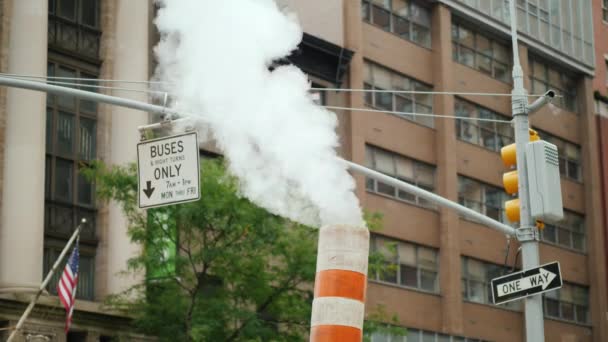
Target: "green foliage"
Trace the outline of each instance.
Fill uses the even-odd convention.
[[[87,177],[94,180],[100,199],[118,201],[129,221],[129,237],[133,242],[142,246],[142,253],[129,261],[129,272],[146,273],[145,281],[126,292],[109,298],[108,303],[114,310],[122,310],[134,317],[136,326],[144,333],[156,336],[162,341],[303,341],[308,332],[316,261],[316,247],[317,231],[271,214],[239,195],[237,181],[226,174],[222,161],[208,160],[202,163],[201,182],[202,195],[199,201],[152,209],[144,211],[137,208],[136,165],[107,167],[98,162],[84,172]],[[372,227],[379,229],[382,218],[376,214],[365,214]],[[379,257],[371,257],[379,263],[378,270],[382,264]]]

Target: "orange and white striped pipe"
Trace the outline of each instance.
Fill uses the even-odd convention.
[[[369,248],[369,231],[365,228],[342,225],[323,226],[319,232],[318,250],[313,305],[312,309],[310,342],[360,342],[363,336],[364,306],[366,290]]]

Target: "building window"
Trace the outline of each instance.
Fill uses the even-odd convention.
[[[593,21],[587,19],[592,17],[591,1],[526,0],[517,0],[517,9],[518,29],[546,46],[559,51],[589,66],[593,65],[594,54],[593,43]],[[509,6],[509,0],[455,0],[471,7],[487,16],[500,20],[506,25],[510,25]]]
[[[425,93],[406,93],[380,92],[384,90],[409,91],[430,92],[432,88],[419,82],[376,64],[366,61],[364,65],[364,87],[367,91],[365,93],[365,105],[382,110],[409,113],[432,114],[432,106],[433,98],[431,94]],[[409,114],[398,114],[402,117],[428,127],[433,127],[434,123],[432,116],[417,116]]]
[[[503,147],[514,142],[512,126],[508,123],[493,122],[472,120],[455,120],[456,124],[456,130],[458,139],[478,145],[497,152]],[[455,116],[460,117],[502,120],[509,120],[509,118],[464,100],[457,98],[455,100]]]
[[[313,83],[312,86],[313,89],[310,89],[309,93],[313,102],[318,105],[320,106],[324,106],[327,104],[326,99],[326,91],[322,88],[325,88],[321,86]]]
[[[507,222],[504,209],[504,202],[510,199],[508,195],[501,189],[478,181],[470,178],[458,175],[459,196],[459,203],[469,208],[496,220],[503,222]]]
[[[608,0],[602,0],[602,17],[603,21],[608,22]]]
[[[411,328],[405,328],[389,325],[385,331],[377,331],[371,334],[369,341],[372,342],[436,342],[488,342],[484,340],[472,338],[467,338],[460,336],[452,336],[445,334]]]
[[[386,267],[380,272],[369,276],[373,280],[390,283],[431,292],[435,293],[439,293],[438,270],[439,267],[438,262],[437,250],[435,249],[387,238],[377,235],[372,235],[370,244],[372,251],[381,253],[384,257]]]
[[[564,247],[583,252],[586,250],[586,231],[584,223],[584,216],[580,215],[568,210],[564,210],[564,218],[560,221],[556,223],[546,223],[544,228],[541,232],[541,240]]]
[[[511,69],[510,54],[510,50],[508,46],[497,41],[487,36],[458,24],[452,24],[452,49],[453,60],[457,62],[471,67],[489,76],[504,82],[510,82],[510,73]]]
[[[364,21],[376,25],[384,30],[395,34],[402,38],[413,42],[428,48],[431,48],[431,34],[430,30],[431,20],[431,14],[430,9],[421,5],[418,1],[406,0],[362,0],[362,17]]]
[[[462,295],[464,300],[485,304],[493,304],[491,285],[491,280],[495,278],[506,274],[510,271],[508,267],[485,262],[464,256],[461,258],[462,266]],[[512,301],[501,305],[501,307],[517,310],[521,310],[521,301]]]
[[[562,95],[564,97],[557,97],[551,102],[569,111],[576,112],[577,106],[576,82],[574,77],[556,68],[549,67],[549,64],[534,58],[530,58],[529,62],[530,70],[530,74],[531,92],[534,94],[542,94],[551,89],[556,91],[558,95]]]
[[[100,29],[100,0],[49,0],[48,42],[49,46],[67,53],[73,53],[80,57],[90,58],[95,60],[99,60],[99,52],[101,32]]]
[[[564,177],[577,181],[582,182],[582,169],[581,150],[580,146],[557,137],[545,132],[539,131],[540,138],[557,146],[558,149],[560,174]]]
[[[561,289],[547,292],[543,295],[544,299],[544,311],[545,317],[561,319],[586,324],[590,323],[589,310],[589,291],[588,287],[581,286],[568,283],[564,283]]]
[[[435,171],[435,167],[373,146],[366,145],[366,166],[380,172],[431,192],[434,191]],[[383,183],[372,178],[366,178],[366,190],[392,197],[399,200],[429,208],[435,208],[434,204],[410,193],[397,189],[390,185]]]
[[[62,95],[47,95],[46,141],[45,194],[45,234],[44,273],[48,272],[63,247],[82,218],[86,218],[88,223],[81,232],[80,245],[81,252],[80,271],[77,298],[93,299],[94,290],[93,285],[95,248],[97,244],[95,225],[96,212],[93,186],[78,171],[90,161],[96,158],[97,106],[95,102],[80,100],[74,97]],[[85,70],[71,66],[62,62],[48,61],[48,75],[90,79],[81,83],[81,87],[94,82],[97,77],[96,69]],[[56,293],[56,279],[48,287],[49,292]]]

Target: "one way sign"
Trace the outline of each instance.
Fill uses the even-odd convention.
[[[559,262],[553,262],[535,268],[510,274],[496,278],[491,281],[492,287],[493,304],[500,304],[537,294],[557,289],[562,287],[562,281]]]

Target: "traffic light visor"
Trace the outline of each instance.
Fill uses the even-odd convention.
[[[516,144],[512,142],[512,144],[502,147],[500,152],[503,162],[506,167],[510,167],[516,165],[517,161],[516,154]],[[540,138],[537,132],[531,129],[529,130],[530,142],[538,141]]]
[[[518,172],[514,170],[503,174],[503,184],[506,192],[511,195],[517,193],[518,191]]]
[[[509,145],[502,147],[501,150],[501,157],[505,166],[510,167],[516,165],[516,144],[514,143]]]
[[[505,202],[505,209],[506,215],[509,221],[514,222],[519,222],[520,220],[520,206],[519,199],[515,199]]]

